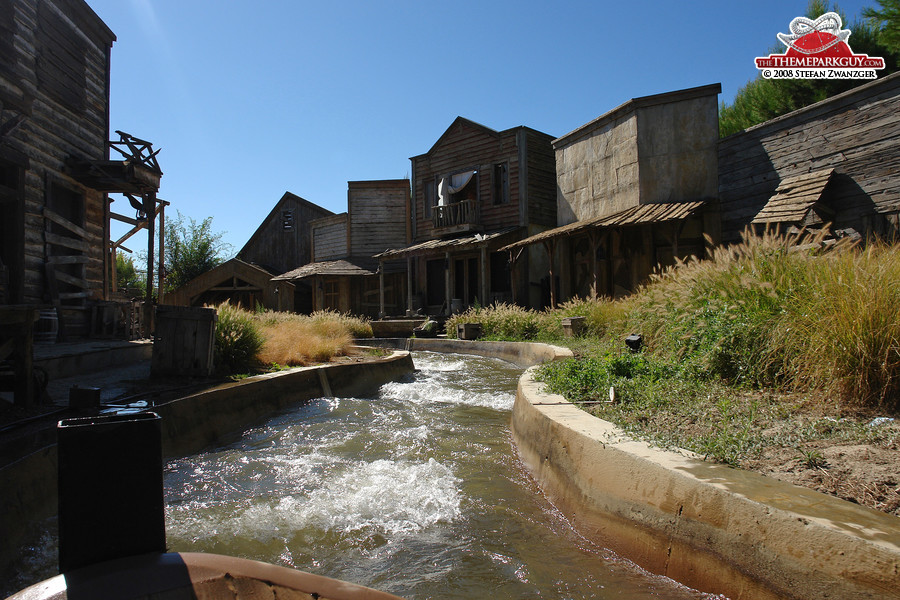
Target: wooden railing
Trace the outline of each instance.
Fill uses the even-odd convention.
[[[432,206],[432,222],[435,229],[465,225],[477,225],[479,221],[479,215],[478,204],[476,200],[466,200],[459,202],[446,205]]]

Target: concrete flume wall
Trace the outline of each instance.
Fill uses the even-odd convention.
[[[733,600],[780,598],[815,599],[823,598],[860,599],[900,598],[900,519],[817,492],[753,473],[707,462],[689,453],[664,451],[630,439],[613,425],[590,415],[559,396],[543,393],[530,368],[520,379],[512,419],[513,434],[521,456],[547,494],[583,535],[648,569],[705,592],[723,593]]]

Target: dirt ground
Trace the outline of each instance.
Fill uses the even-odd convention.
[[[900,421],[896,420],[870,426],[880,430],[877,440],[861,443],[857,441],[842,442],[828,439],[812,440],[803,443],[799,457],[796,448],[781,446],[771,446],[764,449],[761,456],[743,462],[742,467],[788,482],[813,489],[900,517]],[[864,426],[869,427],[875,418],[865,420]]]

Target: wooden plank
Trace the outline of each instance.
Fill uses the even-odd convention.
[[[58,235],[50,232],[45,232],[44,234],[46,242],[53,245],[60,246],[85,252],[89,252],[91,247],[86,241],[76,239]]]
[[[109,214],[112,219],[119,221],[124,222],[133,226],[139,226],[142,222],[136,219],[125,216],[111,211]]]
[[[45,218],[63,227],[73,233],[83,238],[87,238],[90,237],[86,230],[59,215],[47,207],[44,207],[43,212]]]
[[[73,276],[57,270],[55,274],[57,281],[69,284],[80,288],[85,289],[90,287],[89,283],[84,279]]]
[[[61,300],[86,299],[92,296],[91,292],[86,291],[84,292],[64,292],[58,294],[58,298]]]
[[[86,264],[90,262],[91,258],[87,256],[75,255],[68,255],[66,256],[52,256],[47,259],[47,263],[55,265],[70,264]]]

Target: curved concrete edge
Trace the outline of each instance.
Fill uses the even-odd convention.
[[[246,378],[150,408],[162,417],[163,453],[168,457],[190,454],[209,446],[244,427],[292,404],[324,396],[356,396],[368,393],[385,383],[399,379],[413,372],[414,368],[410,353],[397,350],[387,357],[368,361],[303,367]]]
[[[441,338],[370,338],[356,340],[361,345],[366,345],[408,350],[413,351],[417,350],[450,353],[472,354],[498,358],[523,367],[528,367],[545,362],[574,356],[570,349],[549,344],[534,342],[514,342],[447,339]]]
[[[397,596],[355,584],[267,563],[221,555],[197,553],[170,553],[141,555],[94,565],[63,575],[59,575],[29,587],[11,596],[8,600],[63,600],[67,598],[226,598],[244,599],[257,598],[300,598],[317,598],[321,600],[401,600]]]
[[[560,396],[543,393],[530,368],[520,379],[512,417],[513,436],[521,456],[549,498],[565,513],[580,533],[657,574],[661,574],[699,590],[727,595],[733,599],[787,598],[900,599],[900,521],[895,517],[754,473],[705,462],[689,453],[666,452],[628,438],[612,424],[587,414]]]

